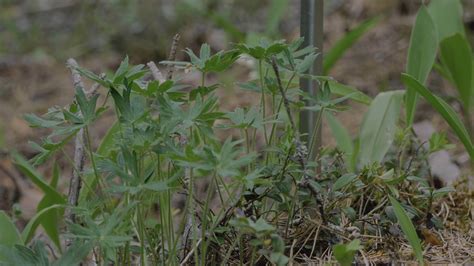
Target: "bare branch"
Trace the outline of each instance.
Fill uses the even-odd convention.
[[[69,186],[68,197],[68,203],[70,207],[75,206],[77,206],[80,191],[81,187],[81,175],[84,169],[85,159],[85,147],[84,130],[80,129],[75,138],[74,165],[70,182]],[[78,65],[74,59],[71,58],[66,61],[71,71],[73,83],[75,89],[80,89],[84,91],[84,85],[81,79],[80,73],[77,71]],[[72,208],[67,208],[65,212],[65,219],[75,224],[75,216],[71,209]]]
[[[153,78],[161,83],[165,81],[165,80],[161,72],[153,61],[151,61],[147,63],[147,65],[149,68],[152,74]]]

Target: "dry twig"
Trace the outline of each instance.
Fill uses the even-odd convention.
[[[80,191],[81,187],[81,175],[84,169],[85,159],[85,147],[84,130],[80,129],[76,136],[75,141],[74,162],[74,166],[72,172],[72,176],[70,182],[68,196],[68,203],[70,207],[77,206]],[[72,58],[67,60],[67,64],[71,71],[74,89],[80,89],[84,91],[84,85],[81,79],[80,73],[77,71],[78,65],[76,61]],[[75,215],[72,211],[71,208],[67,208],[65,212],[65,219],[73,223],[75,222]]]
[[[180,37],[180,36],[181,35],[177,34],[173,37],[173,41],[171,46],[170,53],[168,59],[168,61],[174,61],[176,58],[177,48]],[[170,80],[172,79],[174,70],[174,66],[170,65],[169,65],[167,69],[167,79]]]

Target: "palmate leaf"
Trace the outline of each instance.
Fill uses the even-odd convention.
[[[467,151],[470,156],[471,160],[474,160],[474,147],[467,130],[456,113],[449,104],[448,105],[445,101],[433,94],[413,77],[407,74],[403,73],[401,77],[402,81],[405,85],[423,96],[441,115],[450,126],[463,144]]]

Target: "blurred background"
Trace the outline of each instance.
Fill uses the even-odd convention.
[[[16,149],[30,159],[34,154],[27,140],[39,141],[45,132],[29,127],[22,117],[26,113],[43,113],[52,105],[65,105],[72,101],[73,91],[69,70],[64,66],[67,58],[74,57],[80,65],[98,73],[116,68],[126,54],[134,64],[166,60],[174,34],[179,33],[181,38],[178,48],[177,60],[186,60],[182,50],[187,47],[196,50],[206,41],[216,51],[232,47],[232,43],[240,42],[253,43],[265,38],[272,40],[282,39],[293,40],[299,36],[299,26],[300,0],[56,0],[0,0],[0,151],[0,209],[11,208],[13,202],[21,201],[20,196],[12,187],[18,186],[4,176],[18,176],[7,157],[8,150]],[[372,96],[380,91],[403,88],[398,78],[405,68],[408,43],[412,24],[422,0],[325,0],[324,49],[328,49],[349,31],[368,19],[380,16],[377,25],[363,36],[343,57],[329,74],[341,82],[354,86]],[[427,105],[420,105],[417,120],[422,132],[446,127],[439,116]],[[355,111],[342,114],[341,119],[351,132],[356,132],[366,106],[353,105]],[[470,41],[474,44],[474,0],[464,0],[464,20]],[[456,92],[438,76],[432,75],[429,82],[431,90],[448,98]],[[252,67],[229,74],[227,81],[230,87],[235,80],[249,79],[252,74]],[[449,167],[456,167],[463,164],[463,153],[455,151],[446,159],[451,163]],[[224,96],[225,104],[234,105],[247,99],[231,94]],[[104,129],[98,129],[98,134],[106,130],[108,124],[104,122]],[[451,172],[462,171],[462,167],[453,170],[444,165]],[[332,139],[327,136],[328,144]],[[28,197],[35,197],[33,192]],[[29,207],[22,205],[22,210]]]

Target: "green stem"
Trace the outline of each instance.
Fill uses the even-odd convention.
[[[321,108],[321,109],[318,113],[317,119],[313,130],[312,133],[310,145],[309,158],[314,158],[312,157],[314,150],[314,143],[316,140],[318,132],[320,129],[322,120],[322,116],[324,112],[324,108]],[[318,152],[317,150],[316,152]]]
[[[264,123],[266,116],[266,108],[265,93],[264,86],[263,67],[263,61],[261,60],[258,61],[259,75],[261,91],[261,96],[262,116],[262,120]],[[269,143],[267,135],[266,127],[267,126],[263,125],[264,136],[266,145],[270,144]]]

